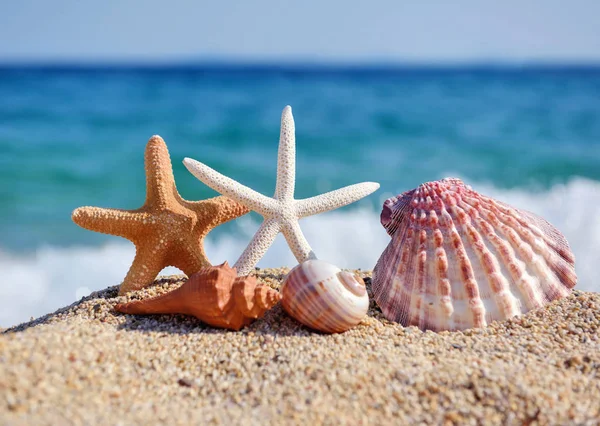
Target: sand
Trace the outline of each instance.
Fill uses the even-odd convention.
[[[211,328],[190,317],[170,315],[138,317],[113,312],[114,303],[161,293],[181,285],[181,276],[159,279],[154,286],[126,297],[117,297],[117,287],[108,288],[47,316],[5,331],[0,337],[0,425],[9,424],[293,424],[600,424],[600,294],[575,291],[572,295],[535,312],[476,331],[432,333],[388,322],[373,302],[367,318],[356,328],[340,335],[324,335],[312,332],[288,317],[278,305],[263,318],[237,333]],[[261,280],[276,288],[280,285],[285,269],[257,271]]]

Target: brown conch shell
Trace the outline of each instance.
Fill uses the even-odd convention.
[[[231,268],[226,262],[219,266],[204,268],[194,274],[180,287],[169,293],[152,298],[116,305],[114,310],[129,314],[181,314],[194,316],[204,322],[215,327],[237,330],[250,323],[255,319],[261,317],[281,299],[277,291],[267,286],[258,284],[255,277],[251,276],[238,277],[235,268]]]
[[[327,333],[336,333],[343,332],[359,324],[368,312],[369,300],[363,279],[352,272],[343,271],[338,267],[321,260],[313,259],[303,262],[291,270],[286,277],[281,289],[282,299],[282,306],[289,315],[310,328]]]
[[[440,181],[430,182],[385,201],[380,220],[392,239],[373,270],[372,286],[375,300],[387,318],[407,326],[414,325],[423,330],[461,330],[473,327],[484,327],[493,321],[507,319],[543,306],[553,300],[567,296],[577,281],[574,265],[575,259],[564,236],[549,223],[535,214],[521,210],[477,193],[458,179],[448,178]]]

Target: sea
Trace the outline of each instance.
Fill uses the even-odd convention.
[[[543,216],[565,234],[575,254],[579,289],[600,292],[600,66],[467,66],[441,67],[199,64],[181,66],[0,66],[0,327],[8,327],[55,310],[93,292],[121,282],[134,256],[134,246],[127,240],[81,229],[70,220],[72,209],[84,205],[130,209],[140,208],[145,199],[144,148],[151,135],[160,134],[168,144],[179,191],[186,200],[198,200],[217,195],[183,168],[183,157],[193,158],[269,196],[274,192],[281,110],[291,104],[296,124],[297,158],[296,198],[303,198],[362,181],[378,181],[382,187],[373,195],[345,208],[303,219],[300,224],[317,256],[344,268],[371,269],[389,240],[378,219],[385,198],[444,177],[458,177],[482,193]],[[212,263],[236,260],[260,224],[261,217],[253,213],[215,229],[207,238],[206,249]],[[260,267],[294,266],[296,262],[281,235],[260,263]],[[178,273],[170,267],[162,273]]]

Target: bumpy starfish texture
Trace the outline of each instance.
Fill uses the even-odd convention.
[[[123,237],[133,242],[136,248],[136,256],[120,288],[120,294],[139,289],[151,284],[161,270],[167,266],[175,266],[189,276],[204,267],[210,266],[203,247],[203,238],[216,226],[247,213],[248,209],[234,201],[223,196],[195,202],[184,200],[179,194],[176,187],[169,155],[166,144],[160,136],[153,136],[148,142],[145,152],[145,163],[147,192],[145,204],[141,208],[134,210],[127,210],[91,207],[81,207],[74,210],[72,216],[73,221],[81,227],[94,231]]]
[[[270,247],[279,231],[283,233],[290,248],[299,262],[316,257],[303,234],[299,225],[299,219],[338,208],[356,201],[379,189],[379,183],[369,182],[356,184],[310,198],[299,200],[294,200],[295,176],[295,130],[291,107],[287,105],[282,112],[278,158],[276,187],[274,197],[270,198],[259,193],[219,173],[213,169],[193,159],[185,158],[183,163],[191,173],[214,190],[235,200],[262,215],[264,220],[257,232],[234,266],[240,275],[247,275],[254,267]]]

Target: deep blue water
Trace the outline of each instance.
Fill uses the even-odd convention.
[[[79,204],[134,208],[144,202],[143,148],[149,136],[160,133],[169,146],[180,191],[185,198],[200,199],[214,194],[185,171],[180,160],[189,155],[265,193],[273,192],[280,111],[287,104],[292,105],[297,127],[298,176],[297,197],[309,196],[323,190],[365,180],[380,181],[383,192],[397,192],[451,173],[478,182],[487,182],[499,188],[532,187],[545,189],[578,176],[600,181],[600,68],[480,68],[422,69],[290,67],[286,68],[209,66],[181,68],[125,68],[29,67],[0,69],[0,196],[0,247],[23,251],[44,243],[58,245],[101,241],[96,236],[71,225],[68,213]]]

